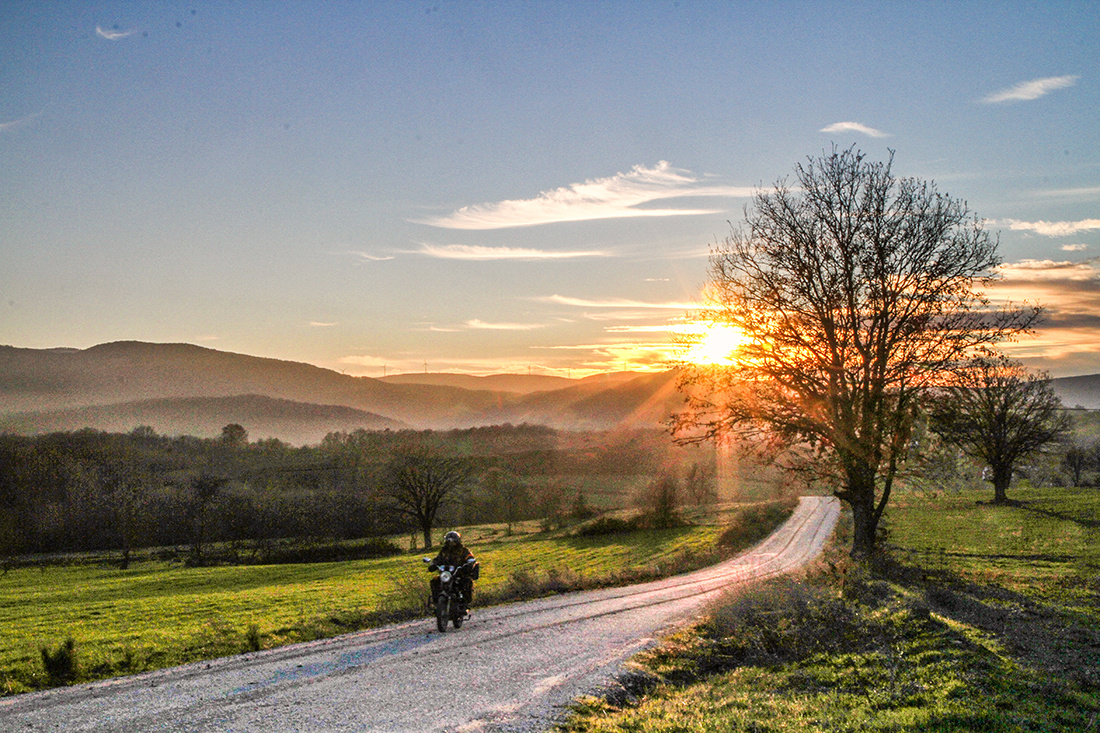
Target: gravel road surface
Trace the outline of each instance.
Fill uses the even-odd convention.
[[[701,571],[631,587],[568,594],[530,602],[479,609],[461,630],[438,634],[430,618],[319,641],[132,676],[0,700],[0,731],[210,732],[370,731],[374,732],[479,731],[545,731],[561,719],[571,699],[612,686],[624,661],[698,613],[703,604],[729,586],[787,572],[805,564],[819,553],[839,517],[839,503],[830,497],[804,497],[790,520],[755,548],[733,559]]]

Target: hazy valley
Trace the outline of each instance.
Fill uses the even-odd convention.
[[[682,403],[671,372],[648,374],[625,372],[578,379],[533,375],[497,375],[482,377],[452,374],[402,374],[383,378],[355,377],[307,364],[224,352],[193,345],[115,342],[84,349],[26,349],[0,345],[0,429],[27,435],[89,427],[121,433],[143,424],[162,434],[212,437],[228,423],[241,423],[254,439],[273,437],[295,444],[316,443],[330,431],[372,430],[389,428],[442,429],[509,423],[540,424],[560,429],[604,430],[619,427],[657,427]]]

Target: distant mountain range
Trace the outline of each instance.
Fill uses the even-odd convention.
[[[145,424],[164,434],[217,435],[226,423],[243,424],[252,439],[275,437],[294,444],[314,443],[333,430],[401,428],[438,429],[507,423],[535,423],[563,429],[608,429],[623,425],[658,427],[682,404],[671,373],[645,374],[624,372],[577,379],[530,375],[497,375],[485,377],[445,374],[407,374],[382,378],[354,377],[307,364],[224,352],[188,344],[115,342],[84,349],[26,349],[0,345],[0,430],[30,434],[87,427],[118,432]]]
[[[1082,408],[1092,410],[1100,410],[1100,374],[1058,378],[1052,379],[1052,386],[1066,408]]]
[[[577,379],[536,375],[501,374],[484,377],[434,373],[393,375],[382,378],[354,377],[307,364],[224,352],[188,344],[157,344],[131,341],[104,344],[85,349],[26,349],[0,345],[0,431],[31,434],[88,427],[122,433],[143,424],[163,434],[213,437],[228,423],[243,424],[252,439],[275,437],[293,444],[318,443],[328,432],[386,428],[444,429],[506,423],[533,423],[563,429],[605,430],[620,427],[660,427],[683,403],[672,372],[648,373],[618,372]],[[1100,408],[1100,375],[1054,379],[1053,386],[1067,407]]]
[[[523,394],[539,391],[547,391],[575,386],[579,384],[598,384],[609,386],[628,381],[639,375],[634,372],[618,372],[596,375],[576,380],[568,378],[542,375],[500,374],[481,377],[472,375],[444,373],[425,373],[400,374],[383,377],[380,381],[396,384],[420,384],[459,387],[464,389],[513,392]]]

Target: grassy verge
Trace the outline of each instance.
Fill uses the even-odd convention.
[[[126,674],[323,637],[422,615],[429,576],[415,554],[369,560],[273,566],[233,566],[189,568],[163,562],[137,562],[125,571],[106,565],[80,565],[14,569],[0,577],[0,676],[5,694]],[[535,532],[534,526],[507,535],[500,527],[470,527],[463,531],[483,567],[474,606],[568,590],[618,584],[659,577],[699,567],[742,549],[783,520],[794,505],[782,505],[765,512],[758,506],[692,512],[687,526],[580,537],[572,527],[552,533]]]
[[[616,695],[582,701],[564,730],[586,731],[1100,731],[1100,587],[1096,535],[1100,494],[1094,491],[1060,490],[1021,493],[1022,503],[1010,508],[977,504],[981,493],[945,497],[901,496],[890,512],[892,556],[870,570],[852,566],[836,551],[802,579],[780,579],[723,600],[711,610],[705,621],[638,659],[637,673],[628,677]]]

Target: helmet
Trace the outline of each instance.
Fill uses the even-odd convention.
[[[449,531],[444,537],[444,545],[449,546],[456,546],[461,544],[461,539],[460,534],[456,531]]]

